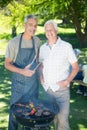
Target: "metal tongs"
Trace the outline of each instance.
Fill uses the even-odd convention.
[[[33,64],[36,59],[37,55],[35,55],[35,56],[32,61],[32,62],[27,65],[27,68],[31,68],[29,67]],[[34,71],[36,71],[36,69],[40,66],[42,62],[39,62],[35,68],[34,67]]]

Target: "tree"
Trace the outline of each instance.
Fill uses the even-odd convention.
[[[64,19],[65,18],[72,22],[75,28],[78,39],[79,39],[80,47],[87,47],[87,16],[87,0],[40,0],[13,0],[12,1],[7,7],[6,6],[8,15],[11,19],[11,21],[10,26],[11,24],[13,29],[14,25],[16,27],[21,24],[25,15],[33,13],[37,15],[41,18],[45,20],[50,19],[54,19],[54,18],[58,19],[60,17]],[[5,0],[1,0],[3,3]],[[9,2],[12,0],[6,0]]]
[[[14,0],[11,2],[5,7],[4,8],[2,11],[3,14],[8,17],[8,21],[10,26],[12,29],[12,37],[16,36],[17,32],[17,27],[20,26],[20,28],[23,24],[25,15],[26,15],[31,12],[30,11],[28,4],[29,5],[28,1],[29,2],[30,1],[26,0],[25,4],[21,2],[23,1],[22,0],[20,1]],[[27,7],[26,5],[27,3]]]
[[[72,21],[73,24],[75,28],[76,32],[78,38],[80,43],[80,47],[87,47],[87,0],[65,0],[67,1],[63,0],[41,0],[43,1],[35,0],[31,0],[31,5],[33,5],[32,8],[33,6],[32,10],[35,11],[37,11],[42,17],[47,19],[51,17],[52,18],[58,18],[59,16],[64,17],[65,17],[71,21]]]
[[[0,0],[0,8],[2,8],[6,6],[6,4],[7,6],[9,2],[10,4],[11,0]]]

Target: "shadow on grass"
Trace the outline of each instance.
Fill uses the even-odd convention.
[[[67,28],[73,28],[74,29],[75,28],[73,24],[71,22],[63,23],[64,22],[60,23],[59,22],[58,27]]]
[[[4,128],[1,127],[0,130],[6,130],[6,127]]]
[[[71,45],[72,43],[73,48],[79,48],[80,44],[79,46],[79,42],[75,33],[68,33],[66,34],[62,33],[57,34],[61,37],[61,39],[66,41],[70,43]],[[43,33],[37,35],[40,39],[42,43],[42,44],[46,42],[47,40],[46,36],[44,35],[46,34],[41,34]]]
[[[64,22],[58,23],[58,27],[67,28],[73,28],[74,29],[75,28],[72,22],[66,21],[68,22]],[[39,26],[43,27],[42,26],[44,27],[45,21],[42,22],[37,25]]]
[[[70,114],[70,120],[71,130],[84,130],[82,129],[86,130],[87,128],[87,122],[86,124],[87,120],[87,109],[86,111],[87,107],[87,97],[85,97],[82,95],[80,95],[76,94],[77,88],[79,86],[76,85],[75,84],[71,90],[71,99]]]
[[[80,47],[78,38],[77,37],[76,33],[70,33],[69,31],[69,34],[66,30],[67,33],[65,33],[65,31],[61,33],[59,32],[58,31],[58,35],[64,40],[68,42],[73,45],[74,48],[79,48]],[[74,28],[73,24],[69,22],[70,23],[64,24],[65,23],[60,23],[59,22],[58,27],[62,27],[64,29],[69,29],[67,28],[71,29],[75,29]],[[42,41],[42,45],[46,40],[45,34],[44,34],[40,33],[42,34],[37,35]],[[43,24],[39,24],[39,26],[43,26]]]
[[[9,99],[10,101],[10,94],[11,90],[10,92],[11,87],[10,78],[11,75],[10,72],[7,71],[4,66],[4,55],[0,55],[0,130],[6,130],[7,126],[6,128],[7,124],[7,118],[9,111],[10,103]]]
[[[77,38],[76,33],[70,33],[70,32],[69,33],[61,33],[59,32],[59,34],[58,34],[62,39],[70,43],[70,44],[72,44],[74,48],[78,48],[79,47],[79,42]],[[10,40],[12,37],[11,34],[7,33],[0,34],[0,39]],[[42,44],[45,43],[47,39],[46,38],[45,34],[40,33],[40,34],[37,35],[41,39],[42,42]],[[63,26],[64,29],[64,26],[60,24],[59,25]],[[67,26],[69,26],[68,24]],[[68,28],[68,27],[67,27]],[[70,28],[70,27],[69,27]]]

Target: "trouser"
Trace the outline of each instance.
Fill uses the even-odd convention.
[[[16,120],[14,115],[12,111],[12,105],[10,108],[9,121],[8,130],[18,130],[18,122]]]
[[[70,95],[69,88],[66,88],[68,89],[58,91],[56,92],[51,92],[53,91],[49,89],[48,92],[49,93],[53,95],[56,99],[56,101],[59,107],[59,111],[54,120],[54,122],[55,130],[70,130],[69,125],[69,119],[68,121],[69,111],[70,99]]]
[[[14,113],[13,115],[12,107],[12,105],[10,109],[9,119],[8,130],[18,130],[18,123],[16,119]],[[26,127],[25,126],[24,130],[30,130],[30,128]]]

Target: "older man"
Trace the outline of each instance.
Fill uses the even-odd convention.
[[[36,58],[38,54],[38,50],[40,45],[40,41],[38,37],[34,36],[35,32],[37,28],[37,20],[36,16],[32,15],[29,15],[25,17],[24,22],[24,29],[25,27],[24,33],[21,34],[15,37],[11,40],[10,41],[7,47],[5,59],[5,67],[12,72],[13,72],[12,83],[11,100],[10,105],[11,103],[10,112],[9,121],[9,125],[8,130],[17,130],[18,128],[18,124],[14,119],[12,112],[12,107],[15,103],[20,102],[28,102],[31,96],[34,96],[36,99],[38,95],[38,78],[37,74],[34,70],[35,65],[36,63],[36,61],[35,56]],[[34,64],[30,66],[31,62],[34,61],[33,63]]]
[[[46,22],[44,26],[45,28],[46,38],[47,36],[48,41],[44,44],[42,45],[40,49],[39,60],[43,62],[43,64],[41,68],[40,69],[40,79],[43,86],[46,91],[53,96],[54,96],[59,107],[59,112],[56,117],[55,122],[55,129],[58,130],[70,130],[69,125],[68,117],[69,115],[70,96],[70,92],[69,87],[70,83],[77,73],[79,69],[76,56],[75,55],[74,51],[72,47],[72,45],[67,42],[63,41],[59,36],[57,36],[58,31],[57,24],[52,20],[50,20]],[[70,64],[72,67],[72,71],[70,74]]]

